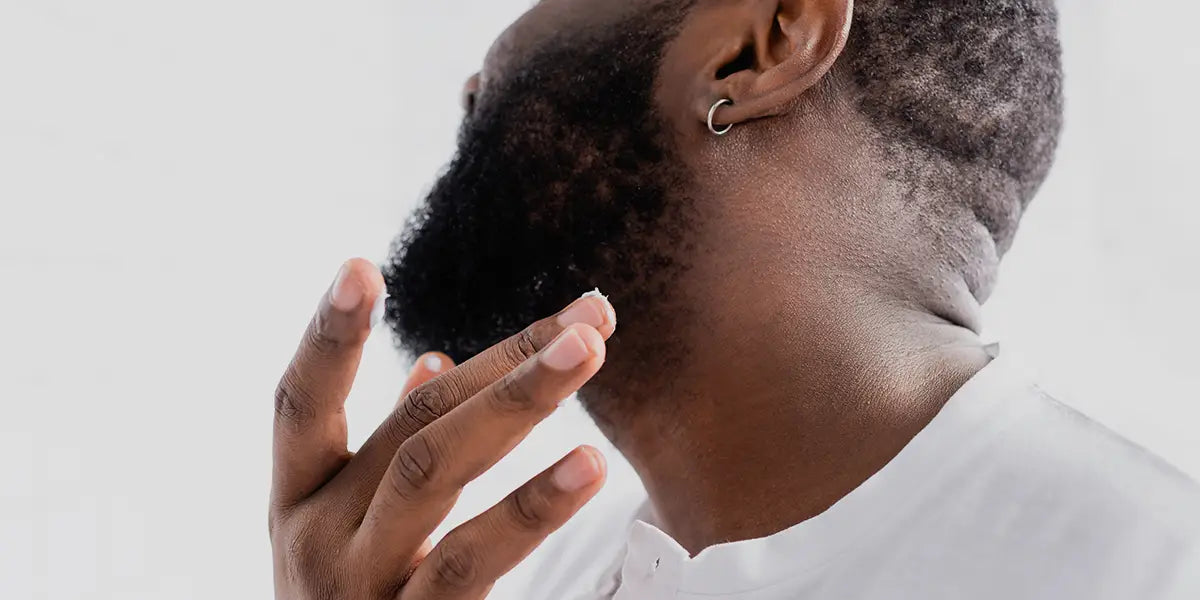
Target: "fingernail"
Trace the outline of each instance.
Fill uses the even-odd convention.
[[[605,296],[597,289],[585,294],[569,306],[558,318],[559,324],[565,327],[575,323],[582,323],[590,325],[598,329],[603,327],[606,323],[616,328],[616,318],[615,311]]]
[[[375,300],[370,316],[370,328],[373,329],[382,321],[386,310],[386,302],[389,296],[385,288],[380,293]]]
[[[330,301],[334,308],[341,311],[350,311],[356,308],[362,300],[363,292],[360,285],[353,281],[350,276],[350,263],[344,263],[339,271],[331,290]]]
[[[576,450],[565,461],[555,468],[551,478],[555,487],[564,492],[573,492],[584,488],[593,483],[600,477],[601,469],[599,462],[592,452],[584,450]]]
[[[586,298],[599,298],[602,302],[605,316],[609,324],[615,328],[617,324],[617,317],[614,309],[611,303],[606,296],[597,287],[593,290],[586,293],[581,297]]]
[[[572,328],[565,331],[556,338],[544,351],[541,359],[544,364],[552,369],[562,371],[573,369],[583,363],[591,356],[592,352],[578,332]]]
[[[427,371],[438,373],[442,370],[443,362],[439,356],[435,354],[427,354],[422,360],[422,364]]]

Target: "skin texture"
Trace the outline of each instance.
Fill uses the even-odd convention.
[[[446,516],[464,486],[491,467],[603,365],[606,339],[614,332],[612,308],[601,298],[583,298],[456,367],[445,356],[427,355],[418,362],[393,413],[355,454],[348,453],[344,407],[370,327],[370,316],[383,285],[379,271],[365,259],[347,261],[322,301],[275,393],[274,465],[269,524],[274,554],[276,593],[279,598],[483,598],[499,576],[511,569],[600,489],[605,471],[603,458],[594,448],[580,447],[491,509],[453,530],[435,547],[427,537]],[[437,369],[431,371],[429,357],[439,357]]]
[[[1061,116],[1053,9],[1040,0],[1003,0],[954,4],[837,0],[541,1],[499,38],[464,90],[466,113],[458,154],[399,239],[382,275],[363,263],[349,262],[366,299],[387,285],[386,317],[403,350],[444,352],[442,363],[475,357],[405,395],[391,421],[355,456],[347,453],[342,405],[366,331],[367,303],[333,311],[330,292],[277,396],[276,475],[272,519],[279,597],[477,597],[599,489],[601,468],[578,491],[554,494],[545,476],[516,492],[509,506],[539,506],[536,511],[496,508],[431,550],[425,539],[450,508],[461,486],[502,457],[555,402],[577,389],[589,413],[639,474],[666,531],[694,554],[716,543],[768,536],[821,513],[889,462],[989,358],[980,339],[980,311],[1020,216],[1048,169]],[[594,297],[578,334],[604,346],[567,376],[527,366],[567,323],[535,320],[597,285],[609,295],[611,306]],[[521,417],[486,409],[489,384],[516,378],[528,401]],[[723,97],[733,101],[716,112],[716,123],[734,125],[728,136],[713,136],[704,124],[712,104]],[[950,44],[970,32],[968,51]]]

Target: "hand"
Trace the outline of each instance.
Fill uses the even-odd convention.
[[[449,532],[435,548],[428,539],[431,532],[446,517],[465,484],[482,474],[513,449],[534,427],[599,370],[605,358],[605,341],[616,328],[611,306],[600,297],[583,297],[559,314],[542,320],[457,367],[441,355],[442,368],[430,370],[431,360],[419,361],[396,409],[355,454],[348,452],[344,403],[356,373],[375,302],[384,285],[379,271],[365,260],[348,261],[324,298],[277,390],[275,400],[273,485],[269,519],[277,599],[460,599],[485,597],[497,579],[524,559],[550,533],[562,525],[601,488],[605,474],[604,460],[597,450],[581,446],[485,512]]]

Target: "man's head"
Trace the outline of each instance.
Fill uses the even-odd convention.
[[[622,361],[662,360],[716,332],[736,331],[739,319],[771,320],[776,301],[838,287],[918,304],[949,320],[975,326],[956,306],[989,294],[999,258],[1010,244],[1020,215],[1048,171],[1061,119],[1059,54],[1053,0],[610,0],[543,0],[497,40],[470,95],[458,152],[395,247],[386,275],[390,294],[388,316],[402,345],[413,351],[442,350],[461,360],[596,286],[608,293],[621,316]],[[733,102],[716,110],[716,122],[734,125],[728,136],[712,136],[704,122],[713,103],[724,98]]]

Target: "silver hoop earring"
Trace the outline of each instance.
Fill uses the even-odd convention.
[[[732,124],[728,124],[718,131],[714,125],[714,117],[717,109],[723,105],[734,105],[731,99],[723,98],[714,103],[708,112],[707,125],[711,133],[718,136],[722,136],[729,132],[733,126]]]

